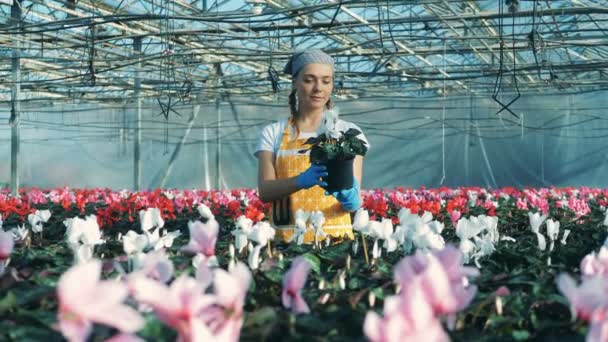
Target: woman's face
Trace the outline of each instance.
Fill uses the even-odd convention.
[[[323,109],[330,98],[333,88],[333,70],[331,66],[326,64],[307,64],[299,73],[293,83],[299,97],[299,109],[311,111]]]

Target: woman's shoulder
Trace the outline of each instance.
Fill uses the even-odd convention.
[[[269,133],[274,133],[273,135],[283,131],[287,123],[288,119],[284,118],[273,122],[264,126],[263,131]]]

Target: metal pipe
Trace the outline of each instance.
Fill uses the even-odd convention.
[[[134,134],[134,190],[138,192],[141,188],[141,176],[142,172],[140,146],[142,135],[141,131],[142,113],[141,85],[141,76],[140,74],[141,64],[140,60],[136,65],[134,85],[134,95],[136,99],[136,118]],[[133,49],[135,54],[141,57],[142,40],[141,37],[136,37],[133,42]]]
[[[21,79],[20,68],[20,50],[21,45],[19,40],[15,40],[13,49],[12,50],[11,67],[12,79],[13,83],[11,87],[11,116],[9,120],[11,127],[11,178],[10,182],[11,192],[13,196],[18,196],[19,180],[20,139],[20,83]],[[20,0],[15,0],[11,7],[11,24],[21,27],[21,18],[22,14]],[[16,33],[11,36],[18,36],[20,33]]]

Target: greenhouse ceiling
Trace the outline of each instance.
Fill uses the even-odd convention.
[[[161,103],[189,103],[195,96],[212,101],[225,98],[262,101],[287,96],[291,80],[281,72],[287,58],[295,51],[310,48],[322,48],[336,58],[335,93],[340,98],[360,98],[474,95],[515,98],[517,94],[571,93],[605,89],[608,82],[608,1],[575,0],[569,1],[545,1],[355,0],[342,1],[318,0],[102,0],[0,0],[0,102],[7,106],[16,98],[22,103],[92,101],[125,103],[137,97]]]

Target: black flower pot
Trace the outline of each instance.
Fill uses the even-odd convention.
[[[323,164],[327,167],[328,176],[322,179],[328,184],[326,190],[330,192],[341,191],[339,190],[349,189],[353,187],[353,163],[354,159],[347,160],[330,160]]]

